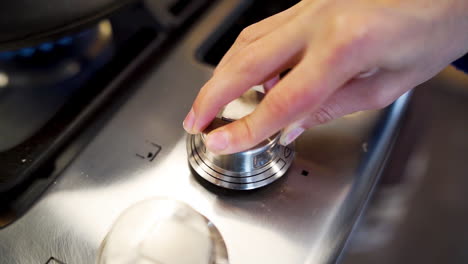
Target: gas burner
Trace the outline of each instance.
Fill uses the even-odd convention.
[[[94,27],[72,36],[63,37],[54,42],[48,42],[32,47],[23,48],[18,50],[0,52],[0,86],[5,89],[23,87],[33,85],[33,87],[54,85],[74,77],[85,68],[100,66],[104,56],[109,55],[108,49],[111,49],[112,32],[112,28],[109,20],[104,20]]]
[[[112,29],[109,20],[104,20],[92,28],[70,37],[64,37],[53,43],[44,43],[34,48],[25,48],[20,50],[1,53],[0,66],[0,117],[2,121],[0,128],[5,131],[3,136],[0,140],[0,151],[4,151],[12,148],[32,135],[52,117],[65,102],[69,98],[81,87],[82,82],[88,79],[109,60],[113,52]],[[18,105],[26,106],[19,110]]]
[[[58,175],[68,164],[87,144],[95,131],[91,124],[116,101],[123,100],[125,94],[132,93],[135,86],[129,84],[143,76],[142,65],[154,55],[167,53],[168,48],[187,24],[174,25],[168,22],[174,21],[157,13],[167,4],[158,1],[156,11],[148,9],[142,2],[137,2],[109,16],[104,20],[77,34],[62,37],[54,41],[13,51],[0,51],[0,204],[0,229],[23,215],[45,190],[52,185]],[[178,17],[180,23],[195,16],[195,9],[186,12]],[[168,23],[159,23],[161,17]],[[158,61],[160,56],[155,56],[153,62]],[[161,24],[173,26],[167,27]]]

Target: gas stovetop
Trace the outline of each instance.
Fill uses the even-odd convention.
[[[181,123],[199,89],[211,76],[213,67],[243,25],[257,19],[253,14],[260,14],[262,2],[219,0],[206,9],[203,1],[146,1],[140,8],[155,21],[143,27],[154,33],[122,66],[107,82],[101,83],[102,91],[90,99],[76,116],[87,114],[77,129],[49,154],[43,157],[47,161],[36,169],[32,178],[2,195],[2,201],[9,206],[0,216],[0,254],[2,263],[95,263],[103,240],[118,216],[126,209],[139,201],[155,197],[166,197],[184,202],[215,224],[226,245],[229,262],[233,264],[264,263],[329,263],[337,259],[379,176],[396,135],[409,95],[405,95],[385,110],[356,113],[307,132],[295,142],[295,160],[284,177],[270,185],[253,191],[227,191],[208,185],[190,170],[186,149],[186,136]],[[138,17],[122,24],[137,27]],[[70,127],[66,125],[53,139],[59,138]],[[191,15],[203,9],[198,19]],[[95,108],[89,108],[97,98],[99,102]],[[187,21],[193,22],[186,32]],[[118,57],[118,47],[114,57]]]

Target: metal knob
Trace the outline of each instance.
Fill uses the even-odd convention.
[[[189,163],[199,176],[212,183],[218,186],[230,189],[241,190],[255,189],[271,183],[284,175],[291,164],[294,157],[293,145],[283,146],[279,144],[280,132],[268,138],[256,146],[248,150],[228,155],[220,155],[210,152],[205,146],[205,139],[207,134],[213,130],[243,117],[251,113],[262,99],[264,94],[252,89],[223,108],[211,124],[203,133],[195,135],[188,135],[187,148]]]
[[[217,228],[205,217],[186,204],[175,200],[163,198],[156,198],[140,202],[130,207],[122,213],[114,224],[101,245],[98,264],[156,264],[160,263],[183,264],[228,264],[227,250],[223,239]]]

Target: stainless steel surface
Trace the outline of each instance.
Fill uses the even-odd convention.
[[[467,197],[468,181],[468,118],[468,75],[448,68],[436,78],[418,88],[415,92],[409,108],[407,120],[403,124],[402,129],[385,171],[367,210],[349,241],[342,263],[347,264],[363,264],[378,263],[382,264],[411,263],[437,264],[442,263],[468,263],[468,201]]]
[[[329,263],[334,261],[363,207],[376,180],[395,136],[408,96],[404,96],[385,111],[358,113],[309,131],[296,141],[296,158],[286,175],[272,185],[247,193],[227,193],[210,190],[196,181],[189,168],[186,152],[186,138],[181,123],[199,89],[211,76],[213,69],[194,61],[194,54],[201,44],[238,5],[240,1],[224,0],[215,5],[167,57],[164,63],[148,68],[145,77],[130,84],[139,88],[124,101],[108,111],[96,129],[93,139],[71,163],[37,203],[19,220],[0,230],[0,257],[2,263],[45,263],[52,258],[68,264],[95,263],[101,243],[116,219],[124,210],[138,201],[156,196],[164,196],[185,202],[206,217],[217,226],[226,244],[230,264],[268,263],[273,264],[296,263]],[[160,145],[159,153],[152,161],[138,157],[154,151]]]
[[[198,175],[215,185],[229,189],[240,190],[251,190],[265,186],[273,182],[283,176],[291,165],[294,158],[294,152],[293,145],[287,146],[283,146],[279,144],[280,132],[265,140],[256,146],[248,150],[228,155],[219,155],[212,152],[207,149],[205,143],[206,135],[212,131],[251,113],[260,102],[264,95],[256,90],[251,89],[237,99],[225,106],[214,120],[203,133],[195,135],[189,135],[187,141],[187,148],[188,158],[190,165]]]
[[[162,263],[181,264],[228,264],[228,259],[226,246],[219,232],[213,223],[186,204],[179,201],[160,197],[139,202],[123,212],[119,217],[102,243],[98,263],[103,264],[158,264]]]

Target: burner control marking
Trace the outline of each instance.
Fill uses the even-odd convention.
[[[142,146],[136,154],[136,156],[142,159],[147,160],[151,162],[154,160],[161,150],[162,148],[161,146],[157,144],[150,141],[146,140],[144,146]]]

